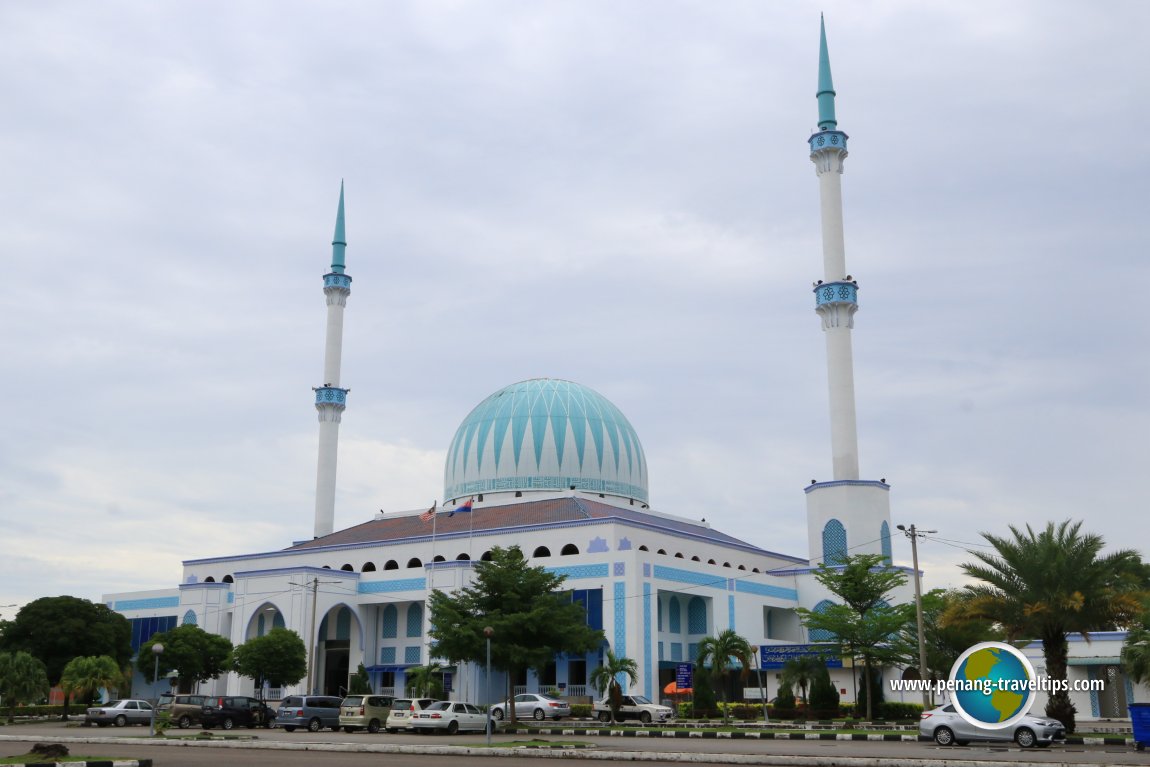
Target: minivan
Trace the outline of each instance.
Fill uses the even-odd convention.
[[[282,727],[286,732],[291,732],[298,728],[305,728],[311,732],[317,732],[327,727],[336,732],[340,729],[340,708],[342,699],[338,697],[298,695],[283,698],[274,723],[275,727]]]
[[[161,713],[167,713],[172,724],[182,729],[186,729],[194,724],[199,724],[201,720],[202,708],[208,698],[203,695],[196,695],[178,694],[173,696],[161,698],[157,711]]]
[[[341,728],[347,733],[351,733],[365,728],[369,733],[377,733],[385,723],[388,716],[393,698],[389,696],[375,695],[349,695],[342,700],[339,719]]]

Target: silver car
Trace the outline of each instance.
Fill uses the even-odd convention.
[[[1009,727],[998,729],[975,726],[965,720],[956,710],[952,703],[922,713],[919,727],[920,735],[931,738],[940,746],[965,745],[970,741],[1015,741],[1021,748],[1045,747],[1056,741],[1065,739],[1065,727],[1060,721],[1044,717],[1027,715]]]
[[[132,724],[148,725],[152,722],[153,710],[152,706],[147,700],[127,699],[109,701],[105,704],[88,708],[85,717],[85,725],[95,724],[101,727],[105,727],[111,724],[120,727]]]
[[[571,716],[571,709],[568,702],[542,694],[530,693],[516,695],[513,700],[515,717],[519,719],[530,718],[540,721],[550,717],[556,720]],[[508,714],[508,706],[505,701],[491,706],[491,716],[497,720],[503,720]]]

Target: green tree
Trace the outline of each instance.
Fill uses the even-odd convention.
[[[40,598],[23,606],[14,619],[5,626],[0,650],[27,652],[44,664],[50,685],[59,685],[64,667],[75,657],[89,655],[107,655],[113,658],[119,667],[127,666],[132,656],[130,621],[104,605],[70,596]],[[68,705],[70,696],[66,696],[64,718],[68,718]]]
[[[91,702],[100,689],[118,690],[123,683],[124,675],[122,670],[110,656],[79,656],[71,660],[63,669],[60,685],[63,692],[76,700],[83,702]]]
[[[793,687],[797,685],[800,691],[802,700],[804,704],[808,703],[808,689],[815,680],[821,676],[827,674],[825,659],[818,655],[799,655],[786,661],[783,666],[781,673],[781,680],[787,682]]]
[[[363,663],[360,663],[355,674],[352,675],[349,680],[349,694],[370,694],[372,691],[370,684],[370,677]]]
[[[947,617],[952,620],[990,620],[1002,627],[1008,641],[1038,638],[1042,643],[1047,676],[1065,684],[1067,677],[1068,633],[1081,633],[1087,640],[1091,632],[1131,625],[1139,616],[1146,587],[1146,571],[1136,550],[1125,549],[1103,555],[1104,541],[1100,535],[1081,532],[1081,522],[1065,521],[1056,526],[1053,522],[1037,533],[1028,524],[1024,530],[1009,525],[1010,537],[981,533],[994,552],[969,552],[977,561],[962,564],[964,574],[981,582],[965,586],[966,596]],[[1076,710],[1066,688],[1051,692],[1045,714],[1062,722],[1070,733],[1074,731]]]
[[[775,715],[780,718],[786,719],[793,718],[796,714],[797,703],[793,691],[791,684],[787,682],[781,682],[774,703]]]
[[[44,664],[29,653],[22,651],[11,653],[0,653],[0,695],[8,704],[8,723],[14,722],[14,710],[17,704],[34,703],[47,696],[50,688]]]
[[[602,632],[588,627],[583,607],[572,600],[570,594],[558,591],[566,577],[548,572],[545,568],[529,566],[520,549],[515,546],[508,548],[494,547],[489,561],[474,562],[475,579],[472,585],[451,594],[436,590],[429,597],[431,628],[428,635],[436,642],[436,656],[455,662],[469,661],[483,665],[486,661],[485,627],[494,629],[490,643],[492,667],[508,673],[507,700],[512,698],[512,680],[529,668],[542,669],[559,652],[584,653],[598,647],[603,640]]]
[[[416,696],[435,698],[442,695],[442,680],[443,666],[435,663],[428,664],[409,669],[406,675],[409,687]]]
[[[1142,613],[1134,625],[1130,626],[1121,652],[1121,662],[1128,678],[1135,684],[1139,684],[1145,681],[1150,681],[1150,601],[1144,602]]]
[[[232,669],[239,674],[253,679],[261,698],[265,682],[274,687],[296,684],[307,675],[307,650],[301,637],[295,631],[277,626],[265,635],[251,639],[235,647],[232,653]]]
[[[811,679],[810,696],[808,711],[811,716],[818,719],[829,719],[837,717],[839,712],[840,694],[833,683],[825,666],[821,666]]]
[[[755,652],[748,641],[731,629],[725,629],[716,636],[703,638],[698,644],[696,656],[696,667],[711,666],[714,674],[720,680],[723,703],[723,717],[726,722],[729,715],[726,678],[733,661],[738,661],[741,675],[745,677],[751,667]]]
[[[210,633],[193,624],[184,624],[165,632],[154,634],[141,648],[136,667],[149,683],[153,683],[157,665],[151,649],[157,642],[164,647],[158,663],[162,674],[174,669],[178,675],[177,685],[180,692],[190,692],[194,684],[212,679],[229,670],[232,644],[226,637]]]
[[[636,661],[625,656],[616,656],[611,650],[607,648],[603,663],[592,671],[590,678],[591,684],[598,690],[601,695],[605,693],[611,713],[611,724],[615,724],[618,717],[618,711],[621,705],[624,692],[621,679],[626,680],[628,689],[638,680],[638,669]]]
[[[816,579],[843,602],[830,605],[819,613],[802,607],[797,610],[808,631],[821,630],[833,634],[845,655],[863,658],[864,678],[873,678],[872,667],[900,659],[895,638],[914,618],[914,605],[891,605],[892,592],[906,583],[907,576],[904,572],[888,567],[883,556],[874,553],[844,557],[834,565],[821,564],[815,574]],[[873,718],[872,702],[875,696],[866,696],[866,718]]]

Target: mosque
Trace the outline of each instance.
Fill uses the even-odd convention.
[[[307,679],[286,689],[264,691],[268,698],[303,692],[339,694],[360,664],[366,666],[376,693],[404,695],[407,670],[434,661],[426,602],[431,589],[454,590],[472,582],[474,561],[487,559],[492,547],[518,545],[532,564],[565,576],[564,588],[584,607],[588,624],[604,633],[603,647],[584,655],[564,655],[510,683],[524,693],[555,689],[572,698],[595,695],[587,682],[607,649],[635,660],[640,673],[632,691],[658,701],[680,664],[692,661],[698,641],[729,628],[763,649],[763,668],[776,670],[784,658],[811,651],[809,644],[830,639],[804,629],[795,608],[822,609],[831,597],[812,575],[814,568],[848,553],[874,553],[892,560],[888,483],[859,476],[851,341],[859,287],[845,265],[841,188],[848,136],[837,125],[825,30],[821,30],[817,99],[819,123],[808,143],[819,186],[823,251],[822,277],[812,288],[827,350],[833,479],[805,486],[810,550],[800,555],[767,551],[699,521],[672,516],[653,509],[643,443],[625,415],[599,391],[572,381],[539,378],[513,383],[487,396],[462,420],[446,452],[442,508],[385,514],[347,529],[333,530],[339,426],[349,399],[340,377],[344,312],[353,280],[346,270],[344,196],[341,186],[330,269],[323,277],[327,316],[323,385],[313,390],[320,423],[314,536],[279,550],[184,561],[182,583],[170,589],[105,595],[104,602],[133,622],[133,648],[145,652],[151,634],[189,623],[241,643],[282,625],[299,633],[309,650]],[[452,669],[445,683],[453,696],[485,704],[483,670],[465,663]],[[202,684],[199,691],[211,694],[253,694],[252,681],[232,674]],[[851,700],[850,660],[830,662],[832,677]],[[505,690],[507,680],[492,678],[493,690]],[[767,698],[776,689],[769,673]]]

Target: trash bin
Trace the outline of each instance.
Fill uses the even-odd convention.
[[[1150,703],[1129,703],[1129,709],[1132,723],[1133,737],[1137,751],[1143,751],[1150,742]]]

